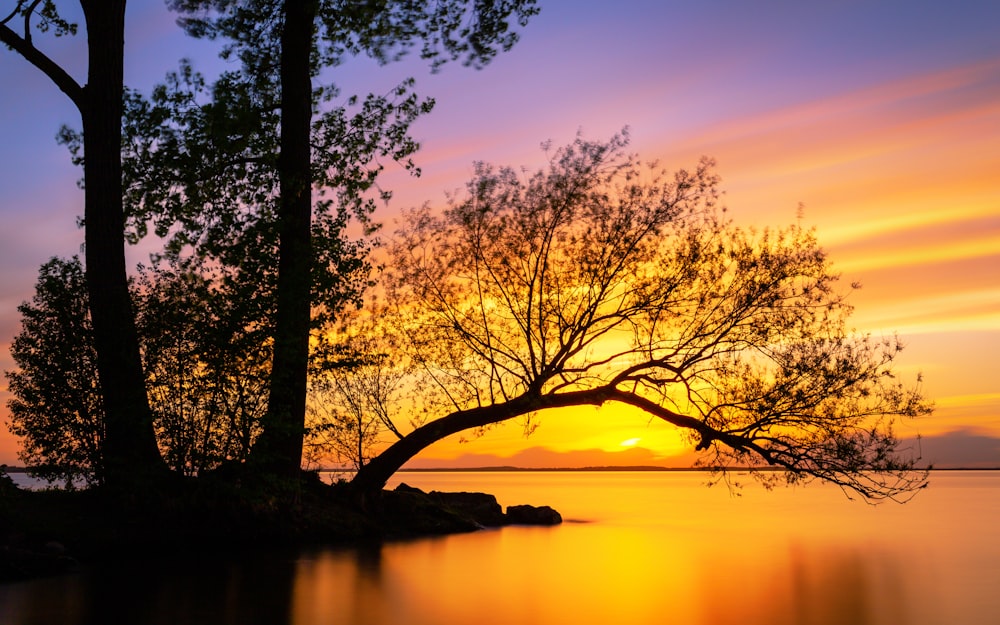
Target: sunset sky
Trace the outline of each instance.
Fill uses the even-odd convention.
[[[702,154],[716,158],[729,211],[740,224],[779,227],[794,222],[801,202],[804,226],[814,226],[847,285],[858,280],[864,288],[852,296],[856,330],[879,336],[898,332],[906,345],[899,371],[912,380],[922,371],[924,392],[937,403],[934,416],[901,425],[899,436],[924,435],[930,459],[943,464],[1000,464],[1000,7],[998,1],[852,1],[817,3],[782,1],[539,1],[542,11],[523,32],[521,43],[481,71],[450,64],[434,76],[416,60],[381,68],[369,61],[350,62],[335,74],[345,93],[386,92],[404,76],[417,76],[417,92],[437,99],[437,109],[415,126],[423,177],[414,180],[391,164],[382,186],[395,190],[395,199],[378,214],[389,232],[399,209],[425,202],[441,204],[471,176],[473,160],[537,167],[544,161],[540,142],[569,143],[579,130],[588,138],[605,139],[628,124],[634,151],[671,169],[692,166]],[[17,304],[31,297],[38,267],[50,257],[78,254],[83,237],[74,220],[82,211],[82,193],[74,185],[80,175],[53,137],[61,124],[80,125],[69,100],[20,57],[0,49],[0,370],[13,368],[8,345],[18,330]],[[536,466],[679,463],[684,441],[672,428],[608,407],[548,415],[527,441],[516,425],[504,426],[472,442],[443,441],[424,452],[413,466],[520,464]],[[210,45],[184,38],[160,0],[132,1],[128,12],[126,83],[146,90],[186,55],[208,72],[220,66]],[[41,36],[36,43],[84,81],[83,38],[56,41]],[[17,442],[0,427],[0,463],[15,464]],[[0,391],[0,420],[6,420],[6,391]]]

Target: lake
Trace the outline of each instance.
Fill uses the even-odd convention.
[[[933,472],[930,487],[906,505],[848,501],[838,488],[819,484],[768,491],[750,481],[737,496],[724,485],[705,487],[705,473],[624,472],[402,473],[390,486],[402,481],[427,490],[478,490],[494,493],[503,506],[524,503],[555,506],[567,521],[559,527],[515,527],[359,549],[320,550],[303,553],[254,553],[245,558],[190,560],[99,567],[72,576],[0,586],[0,623],[7,625],[187,624],[348,625],[636,625],[677,623],[687,625],[995,625],[1000,622],[1000,471]]]

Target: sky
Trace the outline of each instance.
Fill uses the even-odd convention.
[[[921,435],[923,456],[941,466],[1000,466],[1000,36],[1000,2],[866,1],[817,3],[771,0],[749,3],[735,0],[619,1],[540,0],[541,12],[522,32],[521,42],[480,71],[452,63],[433,76],[418,59],[381,67],[368,60],[351,61],[332,74],[345,93],[385,92],[406,76],[416,76],[418,93],[436,98],[436,109],[413,127],[422,148],[415,158],[423,173],[417,180],[391,164],[382,183],[395,197],[377,213],[389,232],[400,209],[425,203],[440,205],[471,176],[474,160],[536,168],[545,161],[540,143],[566,144],[579,132],[589,139],[605,139],[628,125],[634,152],[669,169],[693,166],[702,154],[716,159],[730,215],[742,225],[782,227],[797,220],[814,228],[846,285],[855,282],[853,328],[877,336],[898,334],[906,345],[897,370],[910,381],[923,374],[922,389],[937,405],[934,415],[899,425],[896,434],[908,439]],[[83,236],[75,224],[84,202],[68,152],[53,140],[61,124],[79,127],[78,117],[65,96],[12,51],[0,52],[0,370],[14,367],[8,348],[18,329],[17,305],[31,297],[38,267],[50,257],[78,254]],[[608,407],[543,415],[539,429],[527,440],[515,423],[468,442],[448,439],[427,449],[410,466],[684,464],[690,460],[680,432],[642,416]],[[185,56],[209,73],[222,67],[211,44],[185,38],[160,0],[132,1],[127,12],[126,83],[146,91]],[[39,38],[36,43],[83,82],[85,75],[84,39]],[[0,463],[16,464],[17,441],[0,425]],[[6,421],[7,390],[0,387],[0,421]],[[132,249],[132,262],[144,260],[144,250]]]

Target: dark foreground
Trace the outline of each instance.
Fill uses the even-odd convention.
[[[345,484],[326,485],[314,474],[305,474],[298,485],[264,484],[249,487],[230,482],[207,480],[182,480],[126,497],[95,489],[76,491],[29,491],[18,489],[6,475],[0,473],[0,583],[71,572],[86,563],[118,559],[150,559],[187,553],[221,554],[266,548],[352,545],[465,532],[511,524],[553,525],[561,522],[560,514],[548,507],[510,506],[505,513],[494,496],[482,493],[427,493],[402,484],[394,490],[360,495]]]

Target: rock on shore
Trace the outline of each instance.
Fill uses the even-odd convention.
[[[499,527],[509,525],[539,525],[548,526],[560,524],[563,518],[557,511],[548,506],[517,505],[509,506],[506,513],[493,495],[477,492],[449,492],[433,491],[426,493],[402,482],[394,491],[401,493],[409,493],[422,495],[445,508],[449,509],[483,527]]]

